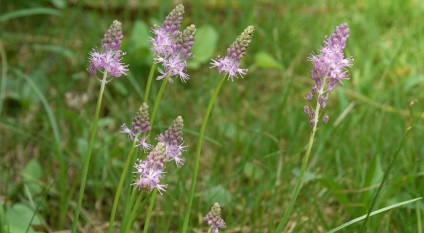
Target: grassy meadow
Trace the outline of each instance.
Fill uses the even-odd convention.
[[[249,70],[243,79],[226,80],[216,101],[208,123],[200,159],[200,166],[188,232],[208,232],[208,226],[202,219],[216,201],[221,205],[226,227],[222,232],[274,232],[281,220],[291,198],[306,150],[311,128],[302,107],[308,102],[303,98],[312,87],[310,54],[315,53],[340,23],[348,23],[351,32],[344,54],[355,59],[349,71],[350,79],[331,93],[326,110],[331,119],[327,125],[320,125],[316,135],[303,185],[284,232],[326,232],[367,213],[383,177],[392,159],[396,159],[374,205],[374,210],[424,196],[424,23],[422,19],[424,2],[419,0],[323,1],[300,0],[214,1],[167,1],[163,0],[131,1],[118,0],[109,2],[52,0],[28,1],[4,0],[0,8],[0,232],[70,232],[80,185],[81,175],[100,87],[99,81],[89,75],[87,57],[92,48],[99,47],[103,35],[114,19],[122,22],[124,38],[122,49],[126,54],[122,61],[130,65],[128,75],[106,84],[77,232],[107,232],[114,196],[131,142],[119,130],[123,122],[128,125],[141,104],[153,57],[149,40],[152,25],[161,25],[167,14],[179,3],[184,3],[185,11],[182,28],[195,23],[197,30],[194,58],[188,60],[189,79],[185,84],[177,78],[166,87],[153,127],[153,136],[163,132],[178,115],[184,118],[184,140],[187,147],[184,166],[167,170],[163,181],[168,185],[165,193],[157,196],[148,232],[181,232],[193,170],[195,150],[202,120],[213,91],[222,76],[214,69],[210,69],[210,59],[225,55],[227,48],[248,25],[255,25],[256,32],[240,66]],[[424,201],[420,200],[370,217],[365,232],[424,232]],[[133,233],[142,231],[148,204],[143,205],[132,229]],[[153,80],[148,104],[152,106],[162,82]],[[127,200],[121,197],[114,224],[119,227]],[[342,229],[338,232],[361,232],[363,220]],[[130,186],[128,182],[121,193],[129,193]],[[407,129],[412,126],[405,141],[401,141]]]

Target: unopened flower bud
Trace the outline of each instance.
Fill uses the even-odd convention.
[[[304,113],[307,115],[311,114],[310,113],[310,107],[307,105],[305,105],[304,108]]]
[[[309,101],[311,100],[313,96],[312,91],[309,91],[306,96],[305,99]]]
[[[217,233],[219,232],[219,228],[225,228],[225,223],[220,214],[221,214],[221,209],[219,204],[217,203],[215,203],[204,219],[205,223],[206,221],[210,227],[212,233]]]
[[[322,120],[323,121],[323,125],[324,124],[328,123],[329,119],[329,116],[326,114],[325,114]]]

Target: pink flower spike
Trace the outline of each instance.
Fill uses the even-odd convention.
[[[122,76],[127,74],[128,70],[128,65],[121,63],[122,57],[126,54],[119,50],[121,45],[123,37],[122,33],[121,24],[120,22],[115,20],[105,35],[102,41],[103,52],[98,51],[94,49],[89,53],[89,59],[90,65],[87,69],[91,76],[96,76],[97,71],[104,73],[106,72],[110,77],[118,78]]]
[[[336,29],[331,36],[324,39],[324,46],[320,48],[318,54],[311,53],[308,59],[312,62],[313,68],[311,72],[311,77],[313,81],[312,90],[308,92],[306,99],[309,101],[315,96],[317,100],[317,106],[320,107],[308,113],[305,111],[309,118],[310,126],[312,127],[316,127],[318,122],[316,117],[320,115],[322,110],[326,108],[329,95],[339,84],[343,84],[343,80],[349,79],[348,73],[347,69],[352,66],[353,60],[351,57],[345,58],[344,49],[346,46],[347,39],[349,38],[349,26],[345,23],[336,27]],[[323,116],[323,124],[327,123],[329,119],[328,115]]]
[[[186,60],[192,56],[191,51],[194,41],[194,37],[196,30],[195,26],[191,25],[181,32],[178,28],[181,26],[184,10],[184,6],[180,4],[172,10],[165,20],[161,27],[155,25],[152,30],[154,37],[150,40],[152,45],[152,49],[155,53],[155,63],[162,64],[163,68],[164,69],[158,68],[161,75],[157,77],[157,80],[167,79],[170,83],[173,83],[173,77],[178,75],[182,82],[186,82],[189,78],[185,71],[187,64]]]
[[[247,50],[253,36],[255,30],[253,26],[248,26],[244,31],[233,43],[227,50],[227,55],[222,59],[219,55],[217,59],[212,59],[210,68],[217,68],[219,73],[227,74],[229,79],[234,80],[234,78],[241,77],[246,74],[248,70],[240,68],[240,60],[245,54]]]
[[[160,193],[166,189],[166,185],[159,184],[163,174],[166,173],[163,171],[164,165],[163,165],[165,154],[165,144],[160,142],[156,146],[149,154],[146,159],[146,161],[138,160],[134,166],[136,170],[135,172],[136,178],[133,184],[141,190],[146,190],[151,191],[156,187]]]

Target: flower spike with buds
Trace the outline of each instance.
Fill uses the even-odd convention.
[[[219,204],[217,203],[215,203],[204,219],[205,223],[206,221],[210,227],[210,228],[209,232],[216,233],[220,232],[219,231],[219,228],[226,228],[225,223],[220,214],[221,213],[221,209]]]
[[[228,78],[234,79],[238,75],[243,78],[247,71],[247,69],[240,69],[240,60],[245,54],[247,50],[255,31],[254,26],[248,26],[244,31],[233,43],[227,50],[227,54],[224,58],[218,57],[215,61],[213,58],[211,63],[212,67],[210,68],[217,67],[219,72],[220,73],[224,73],[228,74]]]
[[[140,149],[146,150],[150,150],[151,149],[151,145],[146,142],[146,141],[149,136],[146,136],[138,138],[138,137],[141,133],[142,132],[146,132],[150,131],[151,128],[149,122],[149,118],[148,105],[144,102],[140,107],[136,114],[136,115],[133,119],[131,127],[133,129],[129,129],[124,123],[121,127],[120,130],[121,133],[127,133],[129,136],[129,140],[133,140],[137,138],[139,143]]]
[[[325,46],[321,47],[318,55],[312,54],[309,58],[313,64],[313,69],[311,73],[314,84],[311,91],[308,92],[305,98],[307,101],[311,101],[314,95],[316,96],[316,105],[315,109],[306,104],[304,107],[304,112],[309,118],[310,127],[312,128],[308,144],[301,168],[300,173],[289,204],[275,232],[283,232],[289,219],[302,186],[314,141],[315,134],[317,130],[317,124],[322,111],[326,107],[329,94],[344,79],[348,79],[347,68],[351,66],[353,59],[344,57],[343,49],[346,47],[346,41],[349,36],[349,29],[347,24],[340,24],[333,33],[330,38],[326,38],[324,41]],[[322,119],[322,123],[325,124],[329,122],[329,116],[325,113]]]
[[[123,55],[126,55],[120,49],[123,40],[122,27],[121,23],[119,21],[115,20],[105,34],[101,42],[102,46],[102,50],[93,48],[89,55],[88,59],[90,63],[90,65],[87,69],[91,76],[96,77],[98,71],[103,74],[102,76],[100,89],[96,109],[94,116],[93,125],[86,155],[82,172],[81,184],[78,199],[77,205],[72,226],[72,233],[76,232],[81,207],[84,194],[91,156],[96,133],[103,95],[106,85],[111,79],[120,77],[127,74],[129,66],[121,62]],[[111,218],[109,226],[109,232],[111,232],[113,228],[113,222],[116,211],[117,205],[120,194],[120,190],[116,194],[112,210]],[[133,139],[139,133],[130,130],[124,124],[121,128],[122,132],[128,133],[130,138]],[[122,189],[124,177],[122,175],[117,189]],[[127,171],[130,164],[128,161],[123,171]],[[131,160],[131,156],[129,156],[127,161]],[[61,177],[65,177],[61,173]],[[133,141],[134,146],[136,141]]]
[[[119,50],[123,39],[121,24],[119,21],[115,20],[106,33],[102,41],[102,46],[105,52],[100,52],[95,49],[92,50],[89,55],[90,66],[86,69],[92,76],[96,76],[97,71],[104,73],[106,73],[115,78],[118,78],[124,75],[128,72],[128,65],[126,65],[121,62],[122,56],[126,54]]]
[[[161,179],[163,173],[166,173],[163,171],[165,159],[165,153],[166,149],[164,143],[159,142],[155,147],[149,154],[146,159],[146,161],[138,160],[134,166],[136,170],[135,173],[137,178],[133,184],[139,189],[143,189],[146,190],[151,191],[155,188],[162,194],[166,187],[167,186],[159,183]]]
[[[195,26],[193,24],[189,26],[181,33],[178,36],[171,46],[171,53],[167,56],[161,57],[157,56],[156,61],[163,64],[164,70],[158,68],[161,75],[157,77],[157,81],[163,79],[167,76],[171,77],[175,76],[179,76],[182,82],[184,82],[189,79],[188,75],[184,72],[187,65],[186,60],[191,57],[191,50],[194,43],[194,38],[196,30]],[[169,82],[174,82],[170,77]]]
[[[152,49],[155,53],[156,57],[162,56],[165,57],[171,54],[172,50],[172,45],[173,47],[175,37],[177,37],[180,33],[178,30],[181,25],[183,17],[184,11],[184,7],[181,3],[169,13],[161,27],[157,26],[153,27],[152,31],[155,37],[150,39],[153,46]]]
[[[338,84],[342,84],[342,80],[349,79],[347,71],[347,67],[351,67],[353,59],[351,58],[345,58],[343,50],[346,46],[346,42],[349,37],[349,30],[348,25],[344,23],[337,27],[336,29],[330,37],[325,39],[324,42],[325,46],[320,48],[318,55],[312,54],[309,58],[313,65],[313,69],[311,72],[311,76],[314,82],[312,89],[305,98],[308,101],[312,100],[313,95],[315,94],[320,108],[324,109],[326,107],[329,93],[335,89]],[[312,128],[315,126],[318,120],[319,113],[319,109],[306,113],[309,117]],[[327,114],[322,123],[327,123],[329,118]]]
[[[166,144],[166,161],[172,161],[173,159],[178,167],[183,164],[184,160],[185,159],[181,157],[182,155],[183,150],[184,152],[186,146],[183,145],[183,139],[182,134],[183,134],[182,130],[184,126],[183,120],[181,116],[178,116],[174,121],[172,125],[166,130],[164,134],[162,134],[158,135],[157,140]]]
[[[182,82],[184,82],[189,79],[185,71],[187,64],[186,60],[191,57],[191,49],[194,43],[194,37],[196,30],[194,25],[189,26],[182,32],[179,31],[182,21],[184,12],[184,6],[180,4],[169,13],[161,27],[155,25],[152,30],[155,37],[151,39],[152,49],[155,53],[155,62],[162,65],[164,69],[158,69],[161,75],[157,77],[157,80],[162,80],[169,76],[168,81],[172,83],[173,81],[171,77],[175,76],[179,76]]]

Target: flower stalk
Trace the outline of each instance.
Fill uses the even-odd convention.
[[[78,198],[77,205],[75,212],[74,219],[72,227],[72,233],[76,233],[78,221],[85,189],[89,165],[93,147],[94,145],[95,136],[97,131],[98,121],[103,95],[106,83],[107,73],[108,72],[105,72],[102,80],[99,94],[93,123],[87,154],[86,154],[83,168],[83,172],[81,180],[80,189]]]
[[[127,159],[122,172],[118,186],[115,196],[114,200],[111,214],[109,224],[108,232],[111,233],[113,232],[114,221],[116,213],[118,202],[119,204],[119,199],[122,192],[123,187],[125,179],[126,176],[132,160],[132,157],[137,140],[138,139],[134,138],[132,146],[127,156]]]
[[[195,161],[194,170],[191,182],[189,197],[182,230],[183,233],[186,233],[188,229],[188,225],[194,196],[198,173],[199,168],[200,156],[201,151],[206,127],[208,119],[215,101],[222,86],[227,77],[233,80],[237,75],[241,76],[247,73],[247,69],[240,69],[240,60],[245,54],[247,50],[252,38],[255,31],[254,26],[248,26],[244,31],[233,43],[227,50],[227,54],[225,58],[219,58],[211,60],[211,68],[217,67],[219,73],[223,73],[224,74],[221,80],[216,88],[212,97],[209,103],[204,117],[202,123],[199,135],[199,137],[196,149]]]
[[[212,97],[209,103],[204,117],[202,123],[201,127],[198,141],[196,149],[195,162],[194,172],[192,178],[191,185],[188,202],[187,208],[184,220],[183,228],[182,232],[187,232],[191,209],[194,197],[195,188],[197,180],[197,176],[199,168],[200,156],[203,140],[206,127],[208,119],[215,101],[221,88],[222,87],[227,75],[224,75],[216,88]]]
[[[335,89],[338,84],[341,84],[343,79],[348,79],[348,74],[346,69],[352,65],[352,58],[345,58],[343,50],[346,45],[346,41],[349,36],[349,29],[347,24],[342,24],[337,27],[330,38],[326,38],[324,41],[325,46],[320,49],[320,53],[317,55],[312,54],[309,58],[313,65],[313,69],[311,72],[311,76],[314,82],[312,89],[305,97],[306,101],[311,101],[314,95],[316,95],[316,107],[311,109],[308,105],[304,106],[304,112],[309,118],[309,122],[312,129],[309,139],[307,150],[303,160],[300,173],[291,199],[282,219],[275,232],[278,233],[283,232],[294,206],[300,191],[310,156],[320,116],[323,110],[326,106],[329,93]],[[329,119],[329,115],[324,115],[322,119],[324,125]]]
[[[124,75],[128,72],[128,65],[123,64],[121,61],[124,54],[120,49],[123,37],[121,24],[119,21],[115,20],[105,34],[102,42],[103,52],[100,52],[94,49],[90,52],[89,57],[90,65],[87,70],[91,75],[95,77],[97,72],[103,73],[103,78],[101,81],[101,85],[96,108],[89,144],[83,167],[83,171],[78,199],[72,229],[72,233],[75,233],[77,229],[77,225],[81,208],[86,182],[95,137],[97,129],[98,120],[105,86],[108,81],[107,79],[109,76],[113,78],[118,78]]]

